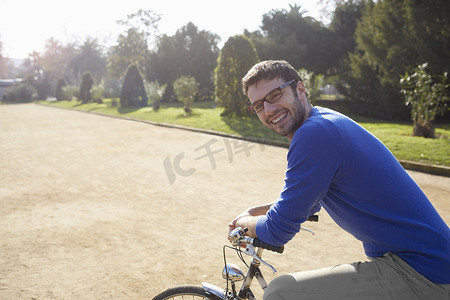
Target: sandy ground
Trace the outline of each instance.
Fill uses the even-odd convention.
[[[0,299],[132,299],[151,298],[157,293],[176,284],[199,284],[206,281],[222,287],[225,283],[221,276],[223,265],[222,246],[227,243],[226,237],[228,221],[249,206],[271,201],[276,197],[282,187],[287,149],[242,142],[210,135],[160,127],[137,122],[29,104],[24,105],[0,105]],[[288,244],[283,255],[266,252],[264,257],[278,269],[274,276],[267,267],[261,267],[268,282],[279,274],[365,259],[361,244],[334,224],[325,212],[321,212],[320,222],[308,224],[317,234],[313,236],[303,230]],[[450,178],[427,175],[415,172],[409,172],[430,198],[446,222],[450,224]],[[229,250],[228,261],[242,266],[235,254]]]

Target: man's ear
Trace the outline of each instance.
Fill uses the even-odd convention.
[[[300,97],[300,95],[304,93],[305,95],[306,93],[306,89],[303,83],[304,82],[298,81],[297,84],[296,90],[299,97]]]

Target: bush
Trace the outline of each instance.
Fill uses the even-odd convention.
[[[21,83],[16,85],[15,85],[7,89],[5,95],[7,101],[16,102],[30,102],[37,97],[38,94],[36,88],[35,88],[31,85],[27,83]]]
[[[102,84],[98,85],[94,85],[91,90],[91,96],[94,102],[98,103],[102,103],[103,102],[102,100],[103,98],[104,88]]]
[[[434,120],[437,114],[442,114],[447,111],[446,102],[450,99],[447,95],[449,86],[447,83],[447,72],[439,76],[433,76],[427,72],[428,63],[424,63],[416,67],[413,74],[409,75],[407,71],[400,81],[402,87],[401,91],[405,96],[406,104],[412,107],[411,112],[411,116],[414,123],[413,130],[414,136],[421,136],[429,138],[435,138],[435,130],[432,123]]]
[[[312,72],[305,69],[300,69],[298,72],[307,91],[307,95],[308,99],[310,99],[312,103],[320,97],[320,89],[324,82],[324,76],[320,74],[316,75]]]
[[[45,100],[49,96],[52,94],[53,90],[52,86],[48,80],[44,79],[32,80],[28,79],[28,82],[36,89],[37,93],[36,97],[33,97],[41,100]]]
[[[105,78],[103,82],[104,91],[103,92],[103,96],[106,98],[119,98],[121,89],[119,80],[110,78]]]
[[[67,85],[62,88],[62,96],[64,100],[73,101],[71,100],[76,100],[78,99],[78,95],[79,89],[77,86],[73,85]]]
[[[64,100],[63,91],[63,87],[66,86],[66,83],[64,79],[59,79],[57,83],[57,85],[55,91],[55,96],[58,101]]]
[[[87,103],[91,100],[92,100],[91,92],[90,92],[94,82],[90,73],[89,72],[85,72],[87,73],[84,73],[80,87],[79,96],[79,101],[80,99],[83,103]]]
[[[145,82],[144,85],[146,92],[148,97],[149,103],[153,105],[153,109],[156,111],[158,110],[160,106],[160,102],[165,92],[167,85],[160,85],[158,81],[155,81],[151,82]]]
[[[185,104],[184,108],[185,112],[191,112],[192,110],[190,107],[191,103],[194,101],[195,97],[198,92],[199,85],[193,76],[182,76],[175,81],[173,85],[175,94],[177,98]]]
[[[142,107],[147,106],[147,97],[142,78],[136,66],[132,64],[127,71],[122,87],[120,95],[120,103],[122,107]]]

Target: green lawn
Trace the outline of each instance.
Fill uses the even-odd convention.
[[[450,166],[450,142],[449,138],[450,134],[450,124],[438,124],[436,127],[436,133],[439,138],[433,139],[429,139],[421,137],[416,137],[412,136],[412,124],[393,123],[380,121],[375,122],[358,122],[364,127],[380,139],[394,154],[398,159],[405,160],[428,163],[438,165]]]
[[[216,108],[213,102],[194,103],[192,113],[186,114],[181,103],[161,104],[161,109],[155,112],[150,106],[138,109],[112,107],[112,100],[106,99],[103,104],[90,103],[85,105],[75,101],[63,101],[53,102],[43,101],[39,103],[48,105],[101,113],[150,121],[160,123],[173,124],[216,131],[234,135],[267,139],[287,143],[286,139],[279,136],[263,126],[256,116],[250,115],[241,119],[230,117],[221,117],[222,108]],[[391,122],[352,116],[356,121],[380,139],[393,153],[400,160],[407,160],[432,164],[450,166],[450,124],[436,124],[436,132],[439,138],[435,139],[428,139],[412,136],[412,124]]]

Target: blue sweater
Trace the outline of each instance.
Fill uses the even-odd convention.
[[[367,257],[379,257],[388,252],[398,255],[418,272],[433,282],[440,284],[450,284],[450,230],[421,190],[386,147],[374,136],[346,116],[325,108],[316,107],[311,110],[310,116],[294,134],[287,157],[288,162],[284,187],[278,199],[266,214],[257,221],[256,234],[262,241],[279,246],[288,242],[300,229],[300,224],[313,214],[323,207],[338,225],[362,242]]]

